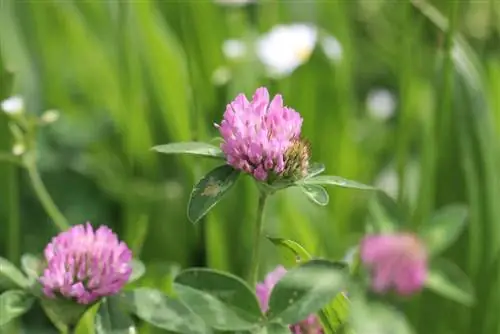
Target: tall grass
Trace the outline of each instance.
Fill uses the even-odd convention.
[[[210,1],[95,1],[77,0],[55,1],[3,1],[0,7],[1,73],[13,70],[16,78],[12,91],[5,75],[1,75],[0,98],[17,92],[26,96],[30,113],[39,113],[46,108],[58,108],[63,117],[52,126],[43,130],[38,139],[39,165],[50,193],[71,223],[92,222],[113,225],[149,266],[148,275],[138,283],[169,290],[170,263],[182,266],[207,265],[244,275],[249,257],[256,191],[251,183],[241,179],[233,196],[224,199],[196,228],[187,222],[185,207],[191,186],[213,163],[195,161],[190,158],[157,156],[148,149],[155,144],[186,140],[209,140],[218,134],[212,124],[220,120],[226,103],[241,91],[250,93],[261,84],[283,93],[286,103],[300,111],[305,120],[304,131],[313,148],[313,160],[325,162],[327,172],[373,184],[382,170],[388,168],[397,173],[398,201],[416,227],[434,210],[454,201],[469,205],[468,231],[445,256],[454,260],[472,277],[478,300],[471,310],[426,293],[406,306],[419,333],[498,333],[500,325],[496,310],[500,309],[500,96],[500,4],[496,1],[435,1],[435,7],[424,1],[263,1],[248,7],[221,7]],[[343,189],[330,189],[331,202],[325,209],[316,209],[292,190],[271,199],[266,214],[266,232],[297,240],[314,253],[339,259],[363,231],[370,198],[365,194]],[[227,65],[220,46],[226,38],[250,39],[277,24],[311,20],[341,41],[343,56],[341,63],[332,62],[317,48],[308,62],[290,76],[279,80],[268,79],[252,59]],[[0,252],[15,261],[21,251],[39,252],[55,230],[33,195],[25,174],[15,166],[0,159]],[[397,113],[387,121],[371,117],[365,105],[366,95],[374,87],[385,87],[397,94]],[[233,76],[227,84],[218,87],[211,80],[213,72],[222,65],[230,66]],[[8,152],[11,144],[5,115],[0,115],[0,153]],[[279,259],[274,248],[266,244],[265,253],[269,268]],[[41,313],[27,315],[40,319]]]

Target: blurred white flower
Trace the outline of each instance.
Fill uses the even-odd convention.
[[[374,117],[380,119],[385,120],[389,118],[394,114],[396,107],[396,101],[395,97],[392,93],[385,89],[376,89],[371,91],[368,95],[366,103],[367,108],[370,114]]]
[[[323,37],[320,42],[323,51],[327,57],[331,60],[335,62],[339,62],[342,59],[343,51],[342,45],[340,43],[336,38],[330,35]]]
[[[15,143],[12,148],[12,152],[15,156],[19,156],[25,153],[26,149],[24,144],[22,143]]]
[[[242,58],[247,52],[247,47],[246,45],[243,41],[235,39],[231,39],[223,42],[222,49],[223,52],[225,56],[229,59],[235,59]]]
[[[215,70],[212,74],[212,78],[211,78],[213,83],[218,86],[224,85],[230,80],[232,76],[231,71],[226,67],[222,66],[215,69]]]
[[[292,24],[290,25],[277,25],[269,32],[261,36],[256,43],[256,52],[259,59],[267,68],[271,75],[276,76],[283,76],[291,73],[299,66],[307,61],[313,51],[317,41],[317,31],[316,27],[306,24]]]
[[[55,110],[47,110],[47,111],[43,113],[41,117],[41,121],[46,124],[49,124],[54,122],[58,120],[60,116],[60,115],[59,111]]]
[[[24,100],[19,96],[13,96],[1,102],[1,108],[5,113],[12,114],[19,114],[23,112],[24,108]]]
[[[257,0],[214,0],[215,2],[216,3],[222,5],[241,6],[255,2]]]

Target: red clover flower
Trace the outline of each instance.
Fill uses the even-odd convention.
[[[220,125],[216,124],[224,141],[221,145],[221,149],[225,154],[228,164],[237,169],[252,175],[258,180],[271,182],[276,178],[300,178],[306,176],[309,159],[309,144],[300,138],[303,119],[297,111],[283,106],[282,96],[278,94],[271,101],[267,88],[261,87],[256,90],[250,102],[244,94],[239,94],[226,108],[223,119]]]
[[[102,297],[118,293],[128,280],[132,270],[131,265],[132,253],[125,243],[119,241],[116,235],[107,226],[102,226],[94,230],[88,222],[86,225],[76,225],[54,237],[46,247],[44,253],[47,265],[40,280],[45,295],[50,298],[61,296],[69,299],[73,299],[80,304],[90,304],[98,300]]]
[[[365,265],[371,269],[373,275],[372,286],[373,290],[382,294],[393,287],[399,295],[409,295],[421,290],[425,282],[427,275],[427,253],[424,244],[415,235],[407,233],[401,233],[392,235],[371,235],[367,236],[362,240],[360,253],[362,261]]]

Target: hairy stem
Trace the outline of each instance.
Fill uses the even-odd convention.
[[[250,265],[250,270],[249,274],[248,279],[250,286],[254,287],[257,281],[258,270],[259,266],[259,258],[260,254],[261,242],[263,230],[263,223],[264,211],[266,202],[268,195],[265,191],[261,191],[260,193],[257,210],[257,214],[255,227],[254,242],[252,253],[252,259]]]

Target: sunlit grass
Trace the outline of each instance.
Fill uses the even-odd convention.
[[[258,86],[267,84],[274,93],[281,92],[288,103],[304,116],[304,134],[312,142],[313,160],[326,163],[327,172],[373,184],[382,170],[391,164],[396,172],[397,200],[406,208],[414,225],[418,225],[436,209],[456,201],[469,205],[469,227],[465,236],[446,254],[471,275],[477,291],[477,303],[471,310],[425,294],[409,306],[412,321],[420,333],[495,333],[500,324],[494,310],[500,309],[500,283],[497,278],[500,243],[500,97],[499,20],[490,20],[486,35],[480,38],[470,29],[470,10],[488,14],[481,6],[499,9],[498,3],[436,2],[438,8],[423,6],[424,2],[354,1],[281,2],[264,0],[258,6],[225,8],[208,1],[175,2],[171,1],[72,1],[56,2],[3,2],[0,17],[1,56],[0,99],[13,92],[2,73],[6,68],[16,73],[14,91],[24,94],[33,113],[53,107],[62,111],[62,119],[41,133],[39,164],[49,191],[70,222],[76,224],[85,219],[113,225],[140,254],[145,262],[175,262],[183,266],[208,265],[243,275],[248,264],[256,193],[254,186],[246,180],[237,182],[235,195],[225,199],[195,228],[187,220],[185,208],[192,184],[215,164],[155,154],[149,149],[156,144],[186,140],[209,140],[217,134],[213,122],[219,122],[227,102],[240,92],[251,93]],[[330,189],[330,206],[315,210],[303,197],[288,190],[269,203],[265,229],[298,241],[315,253],[339,259],[363,230],[369,196],[344,189]],[[312,21],[342,44],[342,61],[333,63],[317,45],[309,60],[286,78],[270,79],[252,54],[237,62],[225,60],[221,42],[232,37],[250,41],[279,23]],[[16,261],[21,251],[39,252],[53,232],[51,223],[34,198],[25,173],[13,165],[0,161],[0,254]],[[364,103],[369,91],[378,87],[384,87],[396,95],[396,113],[386,121],[371,117]],[[0,152],[11,150],[5,116],[0,114]],[[223,65],[232,75],[226,85],[213,84],[212,74]],[[163,276],[153,271],[142,281],[160,286]],[[270,263],[278,259],[273,247],[265,246]],[[416,173],[409,166],[417,165]]]

